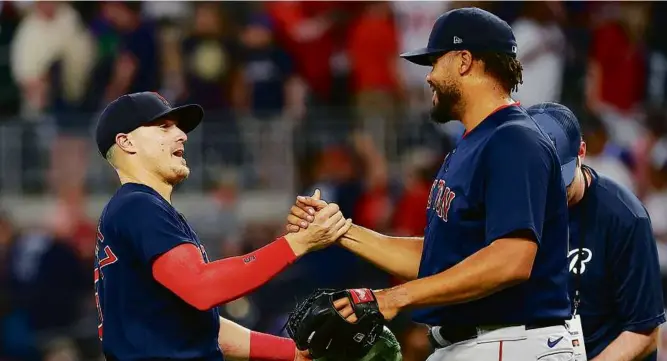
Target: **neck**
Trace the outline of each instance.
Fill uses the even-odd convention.
[[[461,120],[463,124],[468,132],[476,127],[485,119],[500,107],[515,103],[515,101],[508,95],[501,95],[494,91],[493,93],[484,95],[475,95],[469,98],[474,98],[474,101],[465,101],[465,108]]]
[[[590,174],[583,168],[579,168],[577,171],[578,173],[575,178],[577,180],[575,184],[575,188],[571,204],[574,205],[578,203],[582,200],[589,185]]]
[[[171,195],[173,190],[173,186],[162,179],[155,174],[144,170],[136,172],[129,172],[118,170],[118,173],[121,184],[132,183],[143,184],[153,189],[161,195],[165,200],[171,204]]]

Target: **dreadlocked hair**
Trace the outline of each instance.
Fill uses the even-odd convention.
[[[522,72],[523,68],[519,60],[509,54],[494,52],[483,52],[473,51],[471,53],[474,58],[483,62],[485,67],[485,71],[493,76],[501,85],[507,93],[512,93],[518,89],[518,85],[523,83],[522,76]]]

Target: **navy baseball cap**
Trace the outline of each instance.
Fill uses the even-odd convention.
[[[509,24],[490,12],[477,8],[461,8],[448,11],[440,16],[436,21],[430,34],[427,47],[404,53],[399,56],[418,65],[431,66],[434,56],[440,56],[450,51],[456,50],[485,51],[504,53],[517,57],[517,43],[513,32]]]
[[[562,176],[564,181],[567,186],[571,184],[574,178],[575,174],[577,159],[582,138],[581,128],[575,115],[569,108],[557,103],[546,102],[534,105],[528,108],[527,112],[549,136],[553,142],[561,164]]]
[[[111,102],[103,111],[98,120],[96,131],[96,140],[99,152],[106,158],[106,153],[115,143],[116,135],[120,133],[128,133],[139,127],[163,118],[168,118],[177,122],[179,128],[187,133],[196,128],[204,116],[203,108],[195,104],[190,104],[177,107],[172,107],[166,99],[157,93],[153,92],[141,92],[124,95]]]

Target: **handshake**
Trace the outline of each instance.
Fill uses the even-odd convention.
[[[334,203],[328,204],[324,201],[320,199],[320,191],[316,189],[312,197],[297,197],[297,202],[291,209],[291,213],[288,217],[288,223],[287,227],[288,233],[285,237],[291,248],[297,256],[301,256],[306,253],[316,250],[324,248],[334,243],[349,230],[352,225],[352,219],[345,219],[338,206]]]

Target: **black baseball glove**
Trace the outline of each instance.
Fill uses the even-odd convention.
[[[372,348],[378,337],[382,333],[385,322],[383,315],[380,313],[375,296],[370,289],[354,289],[339,291],[327,289],[318,289],[299,304],[289,316],[286,327],[288,333],[295,342],[299,350],[308,350],[313,359],[325,357],[329,360],[335,361],[352,360],[362,357]],[[357,318],[356,322],[352,323],[343,318],[334,307],[333,302],[344,297],[348,298]]]

